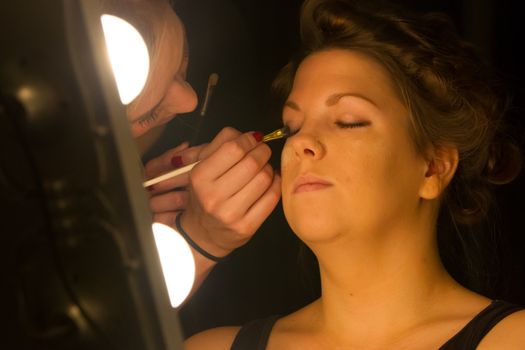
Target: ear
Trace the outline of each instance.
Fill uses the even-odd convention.
[[[459,156],[457,148],[452,146],[437,146],[431,151],[426,164],[426,170],[422,184],[419,191],[420,198],[431,200],[438,198],[444,191],[452,179],[456,171],[459,159]]]

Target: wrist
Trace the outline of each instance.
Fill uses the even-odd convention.
[[[176,227],[179,232],[192,248],[193,251],[209,260],[216,262],[220,262],[226,260],[228,255],[230,254],[232,250],[225,249],[217,245],[212,241],[210,233],[204,230],[201,225],[199,225],[197,220],[190,215],[186,215],[185,212],[181,212],[177,216],[175,221]]]

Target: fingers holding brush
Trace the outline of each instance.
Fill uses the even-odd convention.
[[[189,148],[187,142],[177,147],[166,152],[160,156],[153,159],[146,163],[145,168],[145,175],[147,179],[155,178],[156,177],[167,172],[180,168],[193,163],[198,160],[200,152],[203,150],[206,145],[202,145]],[[184,173],[179,175],[154,184],[154,185],[147,187],[153,193],[157,193],[187,186],[189,183],[189,173]]]
[[[212,181],[218,179],[228,172],[236,168],[240,176],[237,180],[242,180],[242,177],[253,177],[256,171],[260,170],[269,160],[271,153],[270,148],[265,144],[261,143],[262,135],[260,132],[250,132],[242,134],[225,129],[202,151],[200,164],[198,164],[192,173],[193,182],[208,181]],[[246,168],[243,175],[243,170],[239,170],[240,166]]]
[[[180,157],[183,152],[189,148],[189,142],[183,142],[183,143],[174,148],[167,151],[161,155],[151,160],[146,163],[144,168],[145,174],[145,178],[150,178],[156,176],[169,170],[173,167],[173,163],[176,156]]]
[[[182,223],[195,240],[207,247],[210,251],[218,256],[224,256],[250,239],[278,202],[280,195],[279,181],[268,163],[271,153],[270,148],[262,142],[262,133],[251,132],[242,134],[234,129],[226,128],[202,151],[200,163],[194,167],[190,174],[190,186],[188,202],[188,209],[183,213]]]
[[[149,179],[143,182],[143,186],[151,189],[152,185],[162,182],[190,171],[201,161],[196,161],[179,168],[166,172],[158,176]],[[260,142],[262,136],[262,142],[266,143],[270,141],[287,137],[289,134],[289,130],[286,126],[263,136],[260,132],[253,132],[249,134],[256,139],[256,142]],[[204,158],[219,146],[224,147],[230,147],[233,155],[235,157],[239,150],[234,142],[229,142],[228,146],[222,146],[219,142],[221,135],[212,142],[216,144],[216,147],[210,147],[204,152],[199,152],[199,157]],[[230,134],[234,132],[233,136],[229,137],[235,137],[239,131],[230,128],[226,128],[221,132],[223,140],[228,134],[224,131],[231,130]],[[256,147],[260,147],[264,148],[264,146],[257,144]],[[173,157],[171,160],[173,164]]]
[[[188,208],[183,214],[183,223],[194,240],[207,248],[204,249],[217,256],[225,256],[251,239],[260,226],[277,205],[280,197],[280,177],[274,173],[270,166],[266,165],[244,186],[240,188],[233,194],[229,194],[229,190],[223,191],[219,190],[200,197],[193,187],[189,192]]]
[[[152,196],[150,199],[150,209],[155,213],[163,213],[174,212],[186,209],[188,202],[188,191],[184,190],[178,190],[176,191],[172,191],[157,195]]]
[[[259,132],[242,133],[232,128],[224,128],[208,145],[202,146],[196,151],[191,148],[184,148],[163,155],[152,164],[148,164],[147,169],[151,173],[162,172],[174,167],[174,159],[178,159],[183,167],[192,166],[192,170],[188,173],[178,175],[156,184],[150,204],[155,213],[155,217],[172,225],[179,211],[184,210],[181,221],[185,230],[198,245],[215,256],[223,256],[247,242],[253,235],[278,203],[280,196],[280,178],[268,163],[272,150],[263,142],[287,136],[287,130],[279,129],[265,136]],[[199,161],[188,165],[186,154],[192,154],[192,161]],[[184,191],[172,191],[176,187],[184,187]],[[173,192],[166,193],[167,188]]]

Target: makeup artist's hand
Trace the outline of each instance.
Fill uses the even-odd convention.
[[[257,132],[243,133],[231,128],[224,128],[210,144],[203,147],[199,155],[200,163],[194,167],[189,176],[191,189],[188,193],[188,206],[182,217],[182,226],[196,243],[211,254],[217,256],[225,256],[248,241],[277,205],[280,197],[280,176],[276,174],[268,163],[271,153],[270,147],[260,141],[263,135]]]
[[[161,182],[149,187],[150,197],[150,208],[153,214],[153,221],[161,223],[174,227],[175,218],[179,211],[187,208],[188,198],[189,173],[185,173]],[[188,143],[184,143],[145,163],[145,178],[149,179],[198,160],[199,155],[205,145],[188,148]]]
[[[150,206],[154,214],[154,220],[175,228],[175,220],[180,210],[184,210],[182,218],[182,224],[185,230],[198,245],[211,254],[217,256],[225,256],[248,241],[279,202],[280,194],[280,176],[276,175],[268,162],[271,152],[268,146],[261,142],[262,133],[243,133],[231,128],[224,128],[210,144],[189,148],[187,144],[183,144],[148,162],[145,167],[146,178],[151,178],[171,170],[201,160],[190,173],[186,173],[154,185],[150,190],[151,195]],[[192,248],[196,266],[195,283],[190,295],[196,291],[216,263],[203,256]]]

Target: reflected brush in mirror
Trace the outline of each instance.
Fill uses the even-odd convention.
[[[214,89],[217,84],[219,79],[219,75],[217,73],[213,73],[209,75],[207,87],[203,104],[200,112],[200,116],[202,117],[206,114],[209,102]]]
[[[208,107],[210,103],[211,98],[215,89],[218,84],[219,80],[219,75],[216,73],[211,73],[208,78],[208,79],[201,108],[200,109],[199,114],[194,127],[194,134],[190,143],[194,144],[198,143],[200,133],[204,122],[204,118],[208,111]]]

